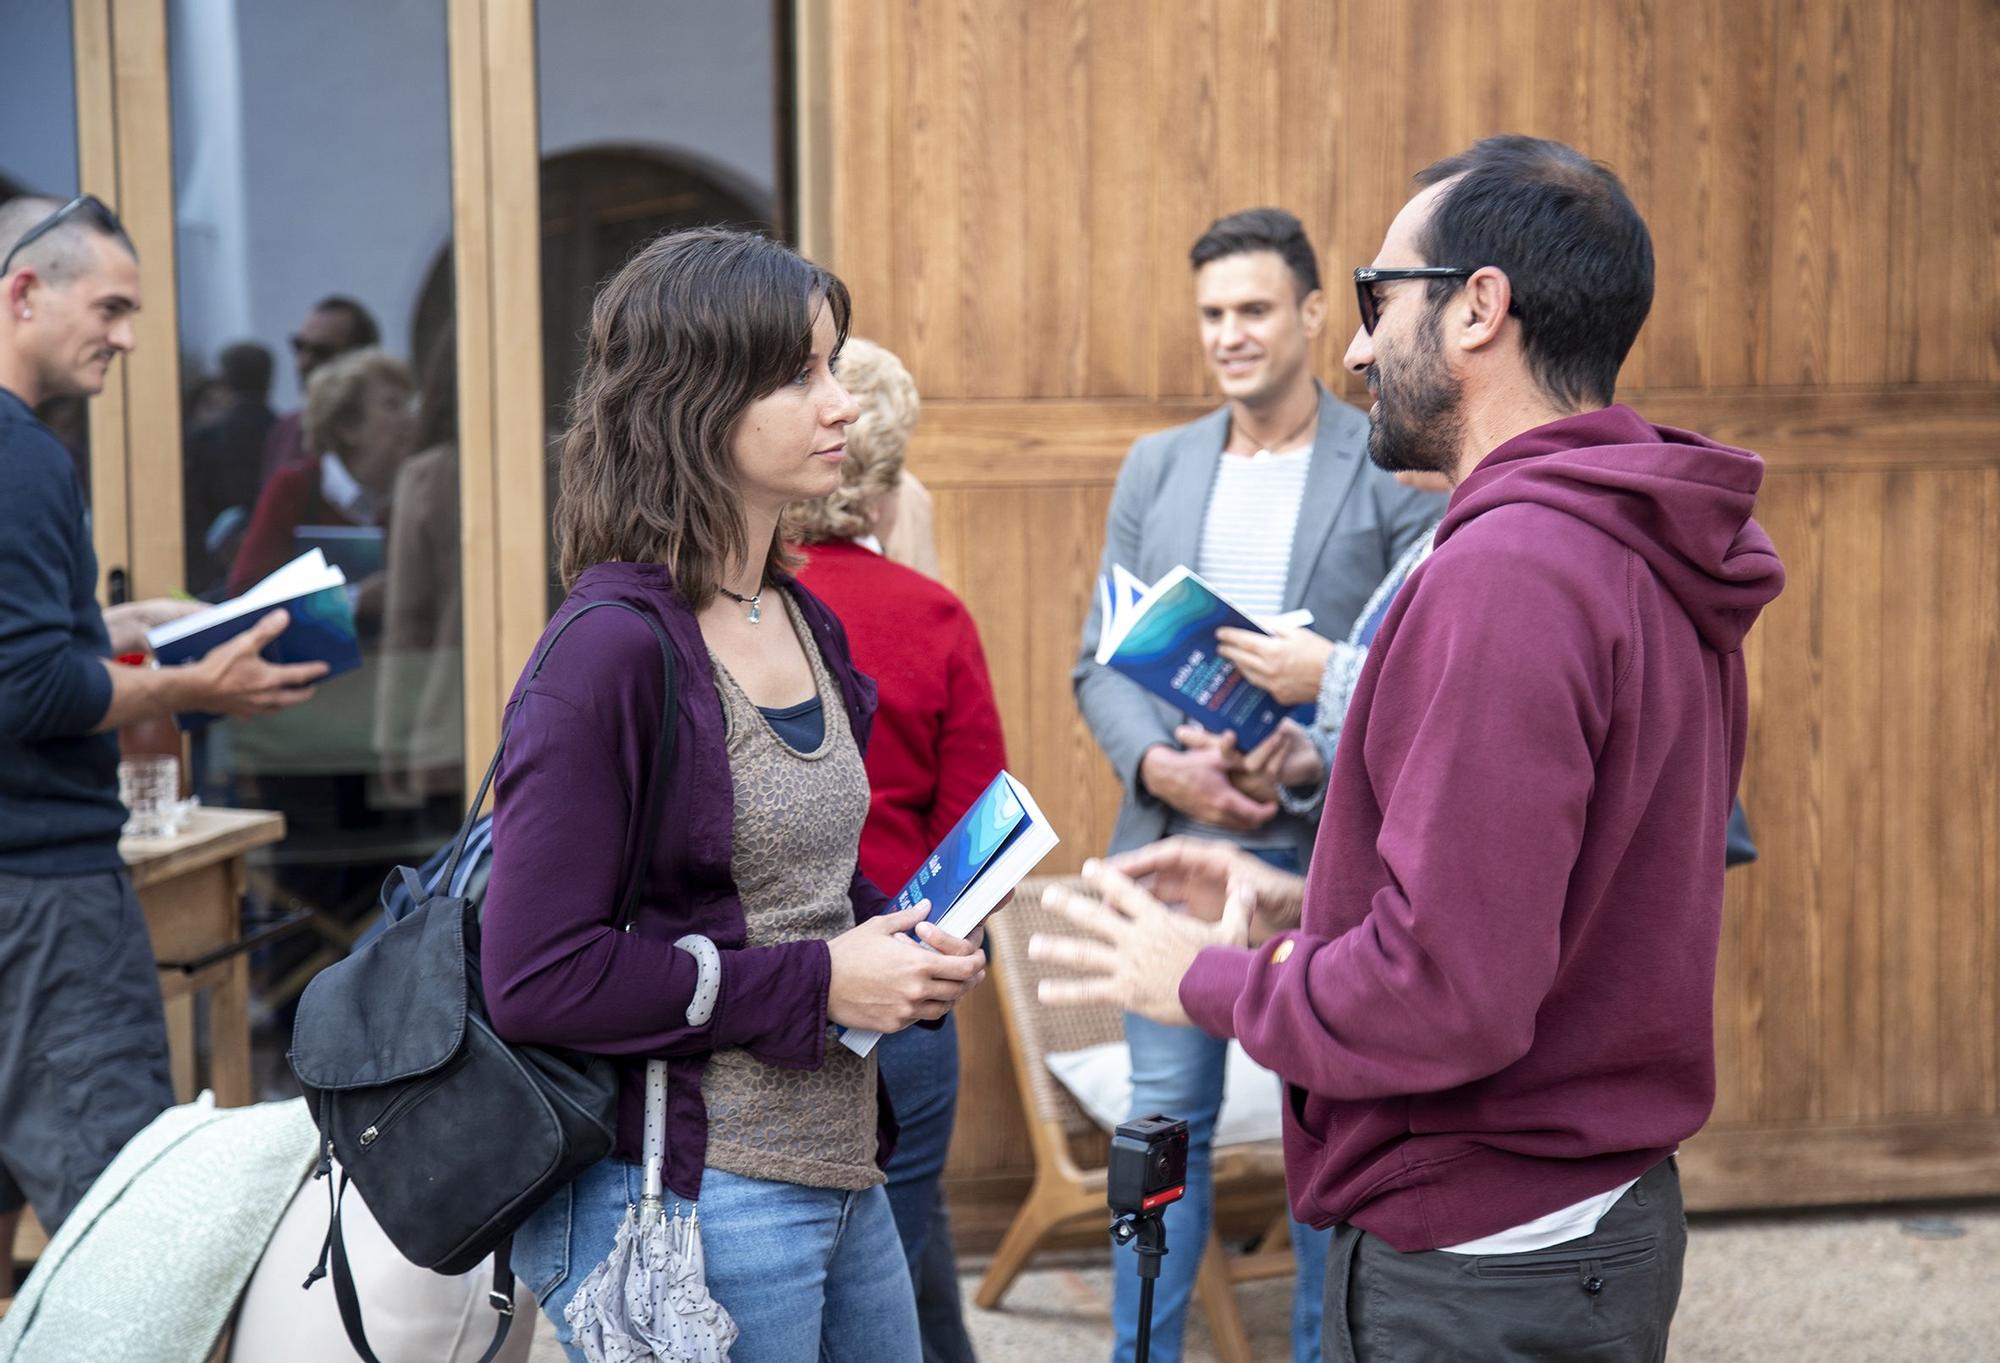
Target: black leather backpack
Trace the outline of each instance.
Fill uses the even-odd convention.
[[[614,1141],[619,1075],[609,1058],[551,1047],[511,1045],[494,1034],[484,1002],[479,965],[479,927],[486,877],[460,875],[460,863],[500,760],[497,749],[440,873],[427,880],[405,866],[393,873],[384,903],[404,910],[385,931],[315,977],[300,1000],[289,1059],[322,1135],[322,1154],[314,1177],[329,1177],[334,1158],[342,1165],[337,1189],[329,1178],[331,1225],[319,1260],[305,1286],[327,1275],[329,1258],[343,1324],[358,1354],[372,1363],[341,1229],[340,1205],[351,1180],[392,1244],[413,1263],[446,1274],[461,1274],[494,1255],[495,1337],[480,1362],[489,1363],[504,1343],[514,1310],[510,1256],[512,1233],[553,1193],[608,1154]],[[599,601],[573,614],[541,650],[531,678],[568,627],[591,610],[612,606],[641,616],[662,650],[665,705],[640,829],[656,829],[675,747],[677,695],[672,649],[658,621],[626,603]],[[629,852],[617,925],[630,930],[649,849],[645,841]]]

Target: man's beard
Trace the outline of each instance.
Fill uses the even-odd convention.
[[[1397,360],[1391,376],[1384,373],[1379,357],[1369,374],[1378,402],[1371,420],[1368,448],[1372,462],[1388,472],[1433,472],[1450,476],[1456,471],[1464,427],[1462,382],[1448,372],[1442,357],[1439,314],[1430,311],[1418,330],[1412,355],[1407,361]]]

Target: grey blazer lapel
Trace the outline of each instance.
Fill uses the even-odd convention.
[[[1181,563],[1195,569],[1206,511],[1229,428],[1229,410],[1227,405],[1185,427],[1169,450],[1169,465],[1160,481],[1154,521],[1148,526],[1148,562],[1140,572],[1150,584]]]
[[[1297,610],[1303,603],[1310,573],[1354,488],[1366,460],[1367,418],[1316,383],[1320,401],[1319,418],[1311,462],[1295,527],[1284,596],[1284,609]]]

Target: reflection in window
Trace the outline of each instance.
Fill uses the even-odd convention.
[[[596,0],[587,8],[542,1],[537,10],[537,56],[541,150],[543,354],[551,454],[581,362],[594,292],[639,246],[666,230],[724,223],[786,234],[781,168],[789,163],[790,140],[787,4],[661,5],[648,0]],[[552,565],[549,580],[552,609],[562,595]]]
[[[6,17],[7,76],[0,83],[0,204],[26,193],[66,202],[79,192],[71,0],[9,0]],[[65,396],[48,401],[36,412],[70,451],[87,498],[90,490],[87,399]]]
[[[285,1008],[317,968],[338,957],[374,920],[380,882],[396,863],[420,863],[458,822],[463,792],[455,392],[447,329],[417,325],[426,296],[450,319],[451,176],[445,7],[428,4],[311,5],[302,0],[167,0],[181,349],[187,381],[182,410],[185,585],[212,600],[240,593],[297,556],[316,551],[345,572],[364,665],[321,686],[311,703],[272,717],[212,725],[195,758],[204,800],[283,811],[289,835],[253,872],[253,915],[305,910],[312,931],[279,944],[259,966],[258,997],[278,1042]],[[289,1083],[280,1063],[269,1065],[266,1084]],[[441,251],[447,268],[426,282]]]

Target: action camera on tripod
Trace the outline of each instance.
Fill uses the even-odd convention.
[[[1189,1141],[1186,1121],[1156,1114],[1117,1126],[1111,1145],[1107,1178],[1107,1201],[1114,1216],[1152,1212],[1177,1200],[1184,1194]]]
[[[1160,1272],[1159,1260],[1166,1254],[1164,1209],[1185,1194],[1189,1137],[1187,1121],[1157,1114],[1120,1125],[1113,1134],[1107,1176],[1107,1199],[1112,1215],[1110,1232],[1116,1245],[1132,1244],[1138,1257],[1141,1289],[1135,1363],[1146,1363],[1149,1354],[1153,1285]]]

